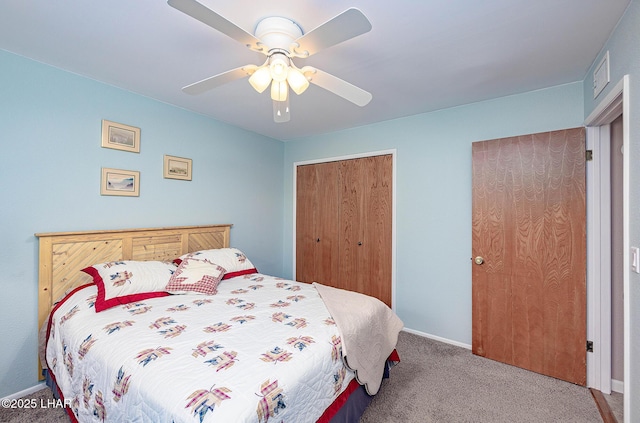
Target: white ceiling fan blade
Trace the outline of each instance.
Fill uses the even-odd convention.
[[[200,94],[217,87],[233,81],[247,76],[257,68],[254,64],[230,70],[226,72],[207,78],[184,87],[182,89],[185,93],[193,95]]]
[[[260,40],[250,33],[246,31],[227,19],[208,8],[195,0],[168,0],[168,4],[178,10],[190,16],[219,31],[233,39],[238,41],[253,50],[259,51],[263,50],[260,44]]]
[[[302,71],[309,80],[309,82],[329,91],[357,105],[362,107],[368,104],[372,98],[372,94],[337,77],[330,74],[308,66],[304,67]]]
[[[294,42],[299,45],[294,50],[295,54],[301,57],[307,57],[312,55],[323,49],[327,48],[355,37],[371,30],[371,24],[364,14],[358,9],[354,8],[350,8],[314,29],[303,35]]]

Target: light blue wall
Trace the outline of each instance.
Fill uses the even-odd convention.
[[[396,310],[407,328],[466,344],[471,342],[471,143],[475,141],[581,126],[583,122],[583,103],[582,84],[579,82],[547,89],[381,123],[285,143],[285,206],[284,241],[285,277],[292,277],[293,249],[293,167],[295,162],[389,149],[397,149],[396,216],[397,265],[396,282]]]
[[[396,310],[408,328],[467,344],[471,343],[471,143],[475,141],[580,126],[590,103],[584,99],[588,84],[579,82],[537,91],[283,143],[179,109],[0,51],[0,140],[2,163],[0,167],[0,262],[4,271],[0,273],[0,338],[13,340],[0,350],[0,398],[36,384],[37,241],[32,234],[38,232],[219,223],[233,222],[232,244],[246,251],[262,272],[293,278],[293,166],[294,162],[390,149],[397,149],[397,261]],[[140,155],[100,148],[100,122],[102,118],[142,127],[142,146]],[[141,170],[141,196],[137,198],[101,197],[99,193],[100,166]],[[165,180],[161,175],[163,154],[194,158],[193,182]],[[624,52],[632,49],[631,28],[638,23],[637,0],[627,14],[611,43],[620,43]],[[620,72],[637,74],[638,55],[631,68]],[[634,225],[636,245],[640,240],[637,218]],[[639,123],[637,97],[635,121]],[[636,141],[635,157],[640,157]]]
[[[33,386],[37,383],[37,240],[33,233],[43,232],[228,223],[234,223],[231,233],[231,244],[243,249],[261,272],[277,275],[282,274],[283,143],[212,120],[190,112],[0,51],[0,269],[0,398]],[[99,193],[101,166],[141,171],[140,197],[102,197]],[[137,154],[100,147],[102,118],[141,127],[141,153]],[[193,158],[193,182],[162,179],[163,154]]]
[[[640,1],[632,0],[625,14],[598,57],[584,82],[585,116],[589,116],[597,105],[624,75],[629,75],[629,117],[630,189],[629,198],[630,220],[629,240],[631,246],[640,246],[640,178],[640,113]],[[629,321],[630,329],[630,384],[629,391],[624,394],[630,401],[630,407],[624,421],[635,422],[640,421],[640,275],[630,271],[629,307],[630,317]],[[611,82],[599,96],[594,100],[592,83],[593,69],[600,61],[607,49],[610,53],[610,70]]]
[[[574,83],[533,92],[429,113],[311,138],[287,142],[285,148],[285,252],[285,277],[292,277],[293,253],[293,168],[295,162],[389,149],[397,149],[396,176],[396,311],[407,328],[466,344],[471,342],[471,142],[579,126],[583,120],[582,83]]]

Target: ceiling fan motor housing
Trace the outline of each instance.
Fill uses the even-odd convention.
[[[257,24],[254,35],[266,46],[269,51],[276,49],[284,50],[288,53],[293,42],[303,35],[302,29],[296,23],[289,19],[281,17],[268,17],[263,19]]]

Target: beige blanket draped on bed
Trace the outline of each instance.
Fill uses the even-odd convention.
[[[373,395],[377,393],[380,387],[386,360],[394,349],[396,345],[399,331],[403,328],[403,323],[399,318],[386,304],[375,298],[363,294],[331,287],[313,282],[314,286],[322,298],[341,333],[343,353],[346,365],[355,372],[358,382],[364,386],[368,394]]]

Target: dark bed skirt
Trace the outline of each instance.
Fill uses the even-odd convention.
[[[354,423],[359,421],[362,415],[372,400],[374,396],[368,394],[364,386],[359,385],[354,378],[345,390],[336,399],[332,405],[327,408],[322,416],[318,419],[317,423]],[[383,379],[388,378],[390,369],[400,361],[398,353],[394,350],[385,364]]]
[[[368,395],[364,387],[365,386],[359,385],[354,378],[350,383],[347,388],[334,402],[325,412],[316,423],[345,423],[358,422],[367,407],[372,400],[373,396]]]

